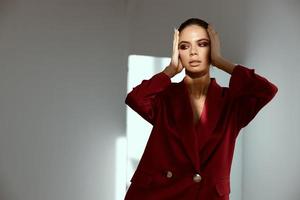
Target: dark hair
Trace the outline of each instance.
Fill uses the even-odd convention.
[[[185,28],[188,26],[193,25],[197,25],[206,29],[207,29],[209,24],[205,21],[201,19],[197,18],[191,18],[185,21],[179,26],[178,31],[180,32]]]

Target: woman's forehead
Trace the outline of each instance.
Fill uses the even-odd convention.
[[[191,41],[202,39],[208,39],[209,41],[209,36],[206,29],[197,25],[191,25],[185,28],[181,31],[179,37],[180,35],[180,40]]]

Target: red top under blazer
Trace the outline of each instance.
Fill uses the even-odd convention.
[[[127,95],[125,103],[129,106],[146,120],[154,126],[151,133],[139,164],[131,180],[131,184],[125,196],[125,200],[229,200],[230,188],[230,173],[235,144],[239,131],[251,121],[262,107],[268,103],[277,93],[277,87],[265,78],[255,73],[254,69],[249,69],[244,66],[236,65],[230,78],[229,87],[221,87],[212,77],[200,119],[195,126],[193,122],[193,113],[187,88],[184,82],[172,83],[170,78],[163,72],[158,73],[148,80],[144,80]]]

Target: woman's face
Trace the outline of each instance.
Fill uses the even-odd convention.
[[[197,25],[191,25],[186,27],[180,32],[179,39],[179,56],[181,60],[182,64],[186,70],[187,71],[193,73],[206,73],[209,71],[210,61],[210,41],[209,36],[206,29]]]

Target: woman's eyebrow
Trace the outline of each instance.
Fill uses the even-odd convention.
[[[209,42],[209,39],[205,38],[204,38],[197,40],[197,42],[201,41],[205,41]],[[182,41],[178,44],[180,45],[182,43],[191,43],[187,41]]]

